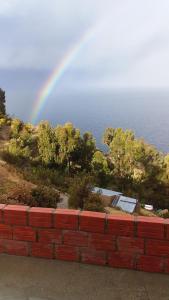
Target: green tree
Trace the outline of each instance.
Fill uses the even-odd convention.
[[[77,152],[78,151],[81,140],[80,134],[80,130],[75,128],[74,127],[72,123],[67,123],[63,126],[60,125],[55,128],[55,135],[56,141],[58,145],[58,152],[57,161],[64,166],[65,165],[68,171],[69,172],[75,159],[75,155]]]
[[[0,115],[5,115],[6,113],[6,108],[5,104],[6,102],[5,95],[5,91],[3,91],[0,87]]]
[[[47,121],[44,121],[40,123],[38,129],[38,148],[40,157],[42,162],[46,165],[54,164],[56,160],[57,146],[55,138],[54,130],[53,129]]]
[[[113,166],[112,170],[114,176],[118,178],[122,178],[127,181],[132,182],[130,181],[141,182],[146,181],[156,177],[160,177],[163,166],[164,161],[161,153],[154,147],[144,142],[144,140],[138,139],[135,138],[134,133],[130,130],[125,130],[118,128],[113,131],[114,133],[111,141],[109,145],[109,157]]]
[[[93,178],[89,176],[85,176],[81,177],[79,176],[75,178],[74,178],[70,185],[69,192],[69,208],[82,209],[84,208],[84,205],[87,200],[89,197],[93,188]]]
[[[93,156],[96,150],[96,141],[92,134],[93,133],[87,132],[86,131],[81,139],[81,141],[79,144],[79,149],[78,147],[76,153],[75,157],[76,161],[80,166],[82,171],[91,171],[92,167],[92,162]]]
[[[24,126],[22,130],[22,131],[19,132],[17,136],[12,138],[9,143],[8,148],[9,153],[17,157],[22,157],[31,159],[34,147],[33,146],[34,140],[31,132],[29,132]]]
[[[98,150],[98,151],[95,152],[93,156],[92,163],[91,161],[92,169],[93,173],[97,180],[97,183],[102,186],[102,185],[106,185],[109,179],[111,173],[108,161],[108,158],[105,154]]]

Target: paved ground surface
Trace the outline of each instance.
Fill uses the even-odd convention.
[[[84,300],[110,300],[136,300],[169,300],[169,276],[167,275],[145,273],[127,270],[115,269],[110,268],[73,263],[39,259],[18,257],[2,255],[0,257],[0,300]]]

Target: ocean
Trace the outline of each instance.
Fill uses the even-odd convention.
[[[71,122],[83,132],[87,131],[91,131],[96,139],[98,147],[105,151],[105,147],[102,143],[102,137],[104,132],[107,127],[120,127],[124,129],[132,129],[135,133],[136,137],[143,137],[148,143],[152,144],[165,153],[169,152],[169,91],[160,91],[162,90],[152,91],[149,90],[145,91],[135,90],[131,91],[127,90],[119,90],[111,92],[99,91],[85,92],[59,91],[53,95],[50,96],[45,106],[39,115],[37,121],[44,120],[49,120],[53,125],[60,124],[67,122]],[[33,98],[30,91],[29,94],[23,91],[18,94],[16,93],[13,95],[9,93],[7,110],[11,114],[19,117],[25,121],[29,121],[29,117],[33,106],[33,100],[28,100]]]

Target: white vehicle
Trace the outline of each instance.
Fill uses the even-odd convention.
[[[147,210],[152,211],[153,211],[153,205],[149,205],[145,204],[144,208]]]

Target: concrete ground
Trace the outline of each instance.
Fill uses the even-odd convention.
[[[80,300],[110,300],[160,300],[169,300],[169,275],[154,274],[118,269],[73,263],[49,260],[2,255],[0,255],[0,300]]]

